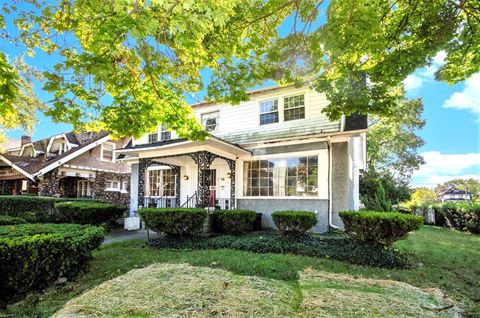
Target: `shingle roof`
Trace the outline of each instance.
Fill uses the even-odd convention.
[[[66,157],[71,154],[76,152],[94,142],[108,135],[108,132],[102,132],[98,133],[95,133],[92,138],[82,144],[67,151],[59,155],[53,156],[47,156],[43,155],[35,157],[20,156],[8,155],[0,155],[0,157],[3,157],[19,168],[30,174],[34,174],[44,168],[61,159]],[[34,144],[37,143],[40,145],[44,143],[40,142],[45,140],[45,139],[32,143]]]
[[[14,148],[20,148],[21,146],[21,141],[19,140],[12,139],[7,137],[5,141],[1,144],[0,145],[0,150],[6,150]]]

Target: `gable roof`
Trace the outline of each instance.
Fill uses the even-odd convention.
[[[54,169],[64,163],[74,158],[104,142],[109,139],[109,132],[101,132],[92,134],[89,139],[83,139],[85,142],[61,154],[54,156],[49,156],[48,154],[45,156],[30,157],[26,156],[19,156],[0,154],[0,159],[32,180],[36,177],[40,176]],[[36,143],[38,147],[44,144],[41,141],[49,140],[51,138],[46,138],[32,143],[33,147]]]
[[[464,190],[459,189],[455,187],[451,187],[447,189],[438,193],[438,195],[447,195],[445,194],[452,195],[459,194],[463,195],[468,194],[472,194],[469,192],[467,192]]]

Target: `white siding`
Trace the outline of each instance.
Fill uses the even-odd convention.
[[[238,134],[247,133],[251,134],[257,132],[265,133],[272,132],[273,134],[281,129],[284,131],[292,129],[307,129],[312,130],[312,127],[329,127],[329,129],[338,129],[340,125],[340,121],[332,122],[322,113],[322,109],[329,103],[325,95],[306,88],[287,87],[250,95],[250,100],[243,102],[236,106],[228,104],[212,104],[194,107],[194,111],[200,123],[202,114],[209,113],[217,110],[220,112],[219,125],[216,131],[212,132],[216,137],[225,138],[231,135]],[[283,121],[283,98],[289,96],[298,95],[305,94],[305,119],[294,120],[290,121]],[[259,101],[278,99],[279,115],[280,119],[278,123],[264,125],[260,125],[260,110]],[[136,144],[143,144],[148,142],[148,134],[133,142]]]

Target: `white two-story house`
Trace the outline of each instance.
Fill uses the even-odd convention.
[[[274,228],[271,212],[285,210],[303,210],[317,212],[318,222],[316,232],[325,232],[330,227],[343,226],[338,216],[338,211],[359,209],[359,172],[365,168],[367,116],[349,116],[333,122],[327,119],[321,110],[329,103],[325,96],[306,87],[300,88],[289,86],[262,89],[249,93],[250,100],[235,106],[229,104],[209,102],[191,105],[200,122],[213,136],[203,141],[194,141],[178,138],[163,125],[157,131],[134,140],[126,147],[115,151],[122,161],[130,163],[132,168],[130,211],[132,217],[139,208],[151,206],[205,207],[227,209],[250,209],[262,213],[262,227]]]

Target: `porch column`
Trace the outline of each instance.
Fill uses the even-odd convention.
[[[180,185],[181,179],[180,181],[181,176],[180,172],[180,168],[179,166],[175,166],[171,168],[174,170],[175,176],[175,196],[176,206],[179,207],[180,207],[181,204],[180,199]]]
[[[152,162],[152,159],[142,158],[139,161],[138,183],[138,206],[139,208],[143,208],[145,203],[145,173],[148,167]]]
[[[235,160],[233,160],[225,158],[230,170],[230,207],[231,209],[235,209],[236,208],[235,197],[235,170],[236,164]]]

